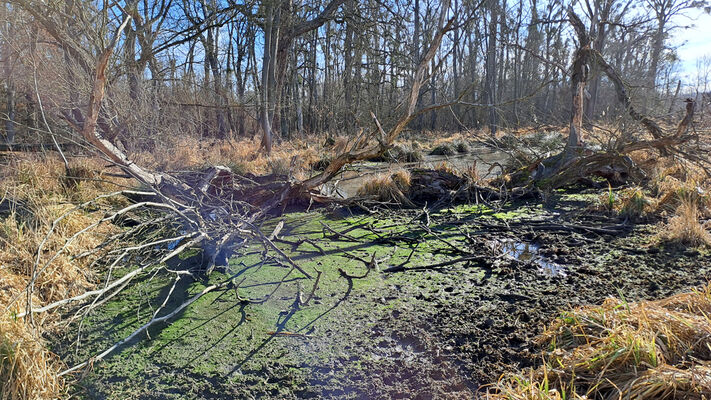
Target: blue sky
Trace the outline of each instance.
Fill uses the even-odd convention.
[[[684,80],[689,84],[696,79],[696,64],[697,60],[705,55],[711,56],[711,16],[700,9],[688,12],[688,17],[679,17],[674,22],[679,25],[690,27],[677,29],[671,39],[671,45],[676,46],[680,46],[677,50],[679,56],[681,60],[681,68],[680,72]]]

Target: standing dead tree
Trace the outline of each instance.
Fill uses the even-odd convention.
[[[687,102],[686,115],[676,128],[670,132],[666,132],[658,123],[638,110],[633,104],[622,78],[600,53],[591,47],[591,40],[583,23],[571,6],[567,10],[569,21],[575,30],[578,41],[578,46],[573,61],[571,74],[572,110],[570,119],[568,140],[564,152],[535,163],[524,171],[519,172],[512,181],[518,183],[534,184],[540,187],[555,188],[575,183],[580,178],[596,175],[612,179],[620,175],[635,175],[641,172],[629,157],[630,153],[641,150],[658,150],[661,155],[680,154],[699,162],[706,163],[704,159],[688,149],[682,149],[681,146],[691,141],[696,136],[688,133],[695,109],[693,101]],[[623,134],[609,151],[594,152],[587,148],[584,140],[583,121],[585,89],[591,64],[597,66],[607,77],[615,88],[618,100],[632,119],[640,124],[651,136],[652,140],[634,140],[630,134]],[[533,171],[529,176],[527,171]]]

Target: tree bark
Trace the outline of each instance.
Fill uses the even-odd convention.
[[[488,37],[486,59],[486,83],[485,87],[486,95],[486,100],[488,104],[488,120],[490,135],[495,138],[497,131],[497,117],[495,105],[496,101],[495,92],[496,94],[496,52],[497,30],[497,9],[498,7],[497,0],[490,0],[490,16],[488,28]]]
[[[584,93],[588,75],[591,51],[590,46],[590,40],[583,23],[574,12],[571,5],[567,11],[569,19],[575,30],[579,43],[574,58],[572,67],[571,86],[572,97],[571,102],[572,106],[568,140],[563,159],[568,159],[574,156],[577,150],[583,147],[584,134],[582,125],[583,119]]]

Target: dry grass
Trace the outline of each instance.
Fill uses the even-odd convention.
[[[636,220],[646,215],[654,212],[656,203],[655,199],[649,197],[641,187],[626,188],[615,193],[610,187],[604,194],[600,195],[599,202],[600,208],[606,211],[612,212],[632,220]]]
[[[593,209],[608,211],[633,220],[646,216],[657,217],[661,218],[659,233],[654,238],[654,242],[663,242],[687,246],[711,246],[711,233],[708,232],[706,224],[701,224],[700,219],[711,217],[711,196],[707,190],[708,184],[703,182],[698,176],[691,176],[688,172],[680,173],[681,169],[673,167],[667,169],[655,178],[647,190],[637,187],[614,191],[610,189],[600,196],[598,204]]]
[[[449,173],[455,175],[460,175],[458,170],[453,166],[449,163],[445,161],[441,161],[441,162],[437,164],[434,168],[434,170]]]
[[[412,205],[407,196],[410,186],[410,181],[411,177],[409,171],[403,169],[399,169],[391,173],[378,175],[364,182],[357,192],[357,196],[370,197],[381,202]]]
[[[685,201],[690,202],[695,204],[701,215],[708,216],[711,208],[711,198],[701,184],[697,183],[697,180],[690,179],[686,181],[682,181],[672,176],[665,176],[661,181],[657,182],[653,189],[660,194],[656,207],[656,212],[661,214],[674,212]]]
[[[600,306],[583,307],[563,314],[553,322],[540,338],[542,344],[547,344],[549,349],[545,356],[544,365],[521,374],[506,375],[490,388],[487,397],[493,399],[696,399],[708,398],[711,393],[711,348],[709,344],[711,337],[711,284],[697,291],[676,295],[663,300],[628,303],[622,300],[609,299]]]
[[[39,330],[51,331],[54,319],[51,315],[36,324],[37,328],[31,328],[22,321],[13,319],[11,315],[24,309],[23,292],[29,281],[38,248],[49,231],[53,221],[73,208],[73,204],[87,201],[103,193],[117,190],[116,186],[106,181],[100,172],[103,166],[100,161],[85,159],[79,161],[73,160],[70,166],[71,177],[66,176],[63,164],[57,158],[13,155],[10,163],[2,168],[1,185],[3,189],[0,200],[6,210],[0,217],[0,344],[0,399],[29,399],[56,398],[62,391],[63,381],[55,376],[62,363],[48,350]],[[72,259],[80,253],[94,247],[117,230],[112,225],[104,224],[73,241],[64,254],[57,257],[37,279],[32,303],[37,306],[82,293],[96,283],[96,272],[88,268],[93,258]],[[77,232],[102,218],[107,209],[126,204],[120,200],[107,199],[95,204],[92,212],[82,211],[72,213],[56,225],[53,233],[46,242],[39,261],[42,266]]]
[[[334,143],[331,150],[332,154],[337,155],[342,153],[346,151],[350,144],[350,143],[347,137],[343,136],[339,136],[335,138]]]
[[[476,183],[481,182],[481,178],[478,171],[477,167],[477,163],[478,162],[474,161],[472,163],[467,165],[465,169],[463,171],[463,177],[465,177],[470,182]]]
[[[711,246],[711,235],[706,228],[699,220],[699,211],[698,204],[692,200],[688,199],[682,201],[678,207],[675,215],[668,220],[664,229],[662,229],[659,236],[662,241],[669,243],[695,247],[702,246]]]
[[[44,341],[36,331],[28,327],[20,320],[8,320],[4,317],[0,317],[5,319],[0,320],[0,399],[16,400],[25,399],[55,399],[62,393],[63,381],[56,376],[56,372],[63,366],[58,358],[45,348]]]
[[[633,220],[639,218],[649,211],[651,203],[650,199],[645,194],[641,188],[635,188],[622,193],[622,197],[620,214]]]
[[[417,133],[417,137],[419,141],[429,144],[429,146],[435,147],[442,144],[448,144],[452,145],[456,142],[465,142],[471,140],[472,133],[466,132],[453,132],[427,131]]]
[[[319,138],[298,139],[281,143],[275,146],[271,156],[266,156],[260,149],[260,142],[258,138],[249,139],[214,141],[203,141],[189,137],[181,137],[180,139],[149,152],[145,151],[129,155],[136,163],[148,168],[160,170],[181,170],[201,168],[210,165],[223,165],[229,167],[236,173],[244,174],[249,173],[260,175],[277,172],[282,173],[288,171],[292,158],[295,158],[295,174],[302,176],[311,170],[311,165],[317,161],[319,156],[319,146],[313,146],[308,143],[321,143]],[[339,137],[337,143],[343,140]]]

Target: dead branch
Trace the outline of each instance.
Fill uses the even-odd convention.
[[[459,263],[476,261],[482,265],[485,261],[485,257],[479,256],[469,256],[465,257],[462,257],[439,263],[429,265],[413,267],[407,268],[402,265],[395,266],[384,269],[382,272],[387,273],[405,272],[414,271],[431,270],[435,270],[454,265]]]
[[[187,301],[178,306],[171,312],[161,317],[157,317],[154,315],[152,319],[137,329],[128,336],[118,342],[101,353],[93,357],[89,360],[85,361],[59,373],[58,376],[62,376],[76,371],[83,368],[91,363],[93,363],[102,359],[124,344],[130,341],[141,333],[157,323],[167,321],[179,313],[184,309],[199,299],[206,294],[216,289],[227,286],[231,281],[227,280],[219,284],[214,284],[207,287]]]
[[[520,171],[516,174],[526,176],[532,171],[528,184],[536,184],[551,188],[555,188],[574,183],[590,175],[598,175],[616,181],[624,175],[631,176],[636,174],[641,176],[639,169],[627,155],[637,150],[656,149],[663,155],[681,151],[680,147],[694,137],[686,134],[693,119],[694,105],[692,99],[687,101],[686,114],[673,133],[666,134],[657,122],[637,110],[634,106],[622,79],[615,69],[606,61],[600,53],[590,48],[590,41],[584,25],[571,6],[567,10],[570,22],[578,36],[579,46],[573,63],[571,81],[573,88],[573,112],[571,116],[569,140],[563,153],[536,162],[526,169]],[[583,95],[589,64],[598,65],[615,87],[618,99],[632,119],[640,123],[652,136],[653,140],[632,141],[631,135],[622,135],[612,150],[585,155],[582,137],[582,117]],[[520,181],[517,175],[513,177],[512,182]]]
[[[204,236],[199,235],[185,243],[157,261],[146,264],[141,267],[135,269],[101,289],[86,292],[80,295],[58,301],[39,308],[26,308],[29,310],[18,314],[18,317],[24,317],[36,313],[40,313],[48,311],[66,304],[83,300],[92,296],[100,296],[130,280],[151,267],[169,260],[181,253],[185,250],[200,243],[204,238]]]

